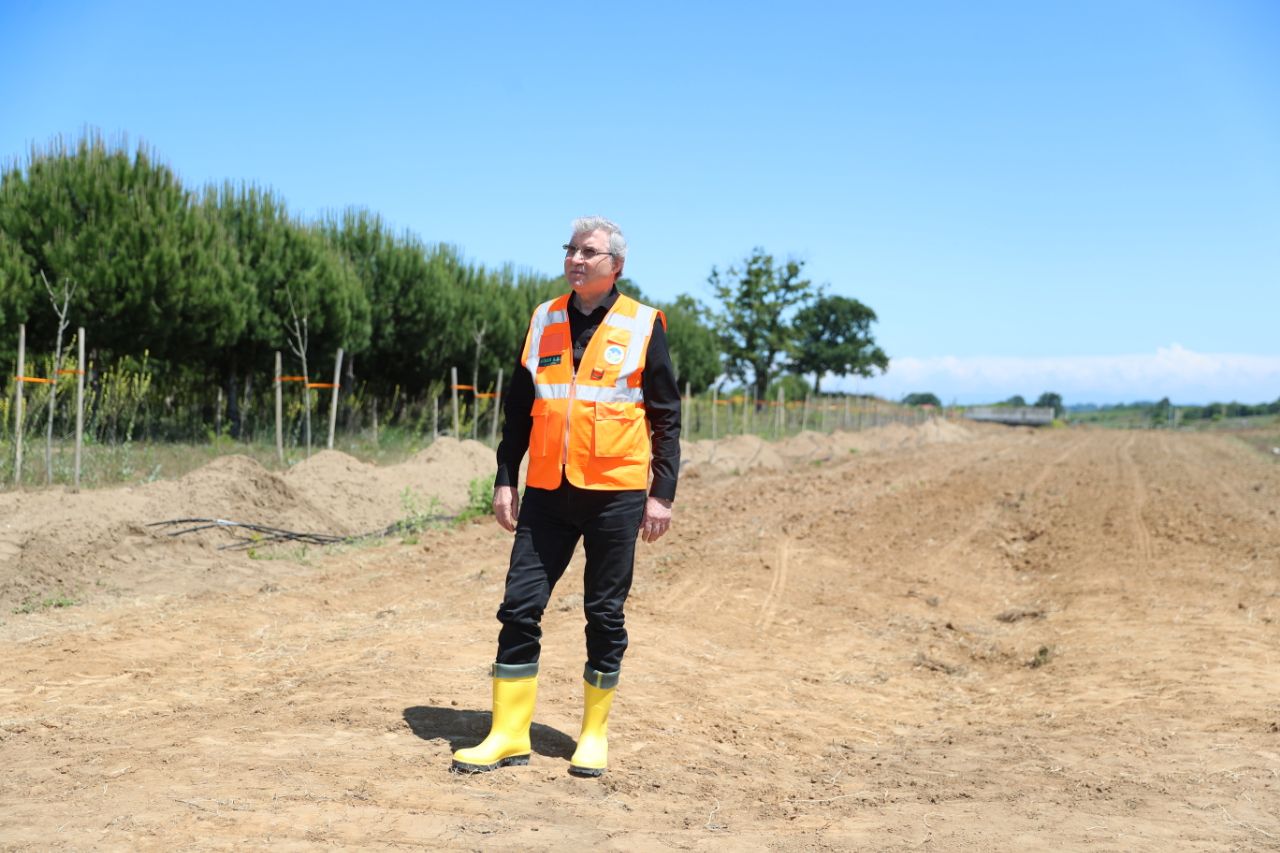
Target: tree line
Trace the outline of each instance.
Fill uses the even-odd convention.
[[[60,321],[52,295],[66,294],[68,323],[85,326],[96,365],[145,358],[164,389],[223,389],[234,431],[239,397],[267,391],[276,351],[295,352],[304,337],[314,373],[322,373],[339,346],[347,353],[343,376],[377,397],[402,399],[442,388],[450,366],[482,388],[492,387],[500,369],[508,379],[533,307],[565,290],[565,280],[505,265],[493,269],[465,260],[456,248],[392,229],[376,212],[352,208],[307,222],[292,214],[278,193],[252,184],[231,182],[191,189],[147,147],[107,141],[92,131],[70,144],[61,139],[31,151],[25,163],[10,163],[0,175],[0,329],[26,323],[28,347],[51,349]],[[753,381],[761,398],[777,372],[848,375],[887,369],[887,358],[870,336],[875,314],[856,300],[826,295],[801,276],[800,262],[779,263],[759,248],[743,264],[711,273],[710,285],[722,305],[714,310],[688,295],[655,304],[667,314],[670,346],[680,379],[698,392],[724,376]],[[0,358],[12,364],[17,336],[0,334]],[[623,280],[619,289],[645,300],[636,283]]]

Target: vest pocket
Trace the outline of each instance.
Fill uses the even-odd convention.
[[[643,432],[644,426],[643,411],[633,404],[623,403],[595,403],[595,450],[594,455],[600,458],[619,458],[638,454],[644,438]]]
[[[548,442],[549,423],[550,419],[546,400],[540,399],[535,399],[531,409],[531,416],[532,420],[530,432],[529,453],[531,457],[544,457],[549,455]]]

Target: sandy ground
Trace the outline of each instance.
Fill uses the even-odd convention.
[[[937,424],[765,446],[746,438],[690,447],[672,534],[640,550],[628,623],[632,639],[611,724],[611,768],[601,781],[566,774],[578,722],[582,657],[580,563],[565,576],[548,615],[532,764],[469,778],[448,773],[450,749],[476,742],[488,727],[488,676],[509,538],[491,522],[430,531],[416,538],[262,560],[218,550],[223,531],[168,539],[144,523],[194,513],[326,532],[371,529],[402,514],[404,489],[456,509],[470,476],[488,474],[489,451],[456,441],[436,446],[433,456],[380,471],[330,453],[280,477],[239,458],[224,459],[178,482],[76,496],[59,491],[0,496],[0,849],[166,850],[351,848],[688,850],[1280,850],[1280,464],[1226,437],[1146,432],[983,430]],[[56,589],[71,590],[81,605],[14,614],[12,608]]]

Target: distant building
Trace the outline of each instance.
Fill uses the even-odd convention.
[[[968,408],[963,415],[970,420],[993,422],[1014,425],[1047,426],[1052,424],[1054,417],[1054,408],[1048,407],[981,406]]]

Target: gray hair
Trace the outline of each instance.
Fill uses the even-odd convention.
[[[598,230],[604,230],[609,236],[609,251],[615,257],[621,260],[625,259],[627,251],[627,241],[620,228],[617,224],[606,218],[598,216],[589,216],[575,219],[572,224],[572,235],[588,233]]]

